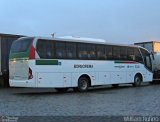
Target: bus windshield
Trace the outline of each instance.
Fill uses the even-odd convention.
[[[151,60],[151,56],[149,52],[143,49],[140,49],[143,57],[145,67],[146,66],[151,72],[152,70],[152,65]]]
[[[11,53],[17,53],[22,52],[26,52],[29,48],[33,39],[34,38],[22,38],[20,39],[19,39],[13,42],[11,49]]]

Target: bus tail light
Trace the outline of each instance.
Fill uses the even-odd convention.
[[[30,48],[29,57],[29,59],[35,59],[35,47],[34,49],[33,44]]]
[[[29,68],[28,77],[28,79],[32,79],[33,77],[31,68]]]

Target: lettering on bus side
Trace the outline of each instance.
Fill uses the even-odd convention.
[[[80,65],[82,64],[76,64],[75,63],[74,68],[93,68],[93,65],[86,64]]]
[[[140,66],[139,65],[135,65],[135,68],[140,68]]]

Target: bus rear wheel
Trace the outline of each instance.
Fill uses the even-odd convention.
[[[135,75],[133,86],[136,87],[141,86],[142,80],[142,79],[141,75],[137,74],[138,75]]]
[[[88,78],[84,77],[80,77],[78,81],[78,91],[83,92],[87,91],[89,86],[89,82]]]
[[[55,87],[56,91],[61,92],[67,92],[68,90],[68,88],[56,88]]]

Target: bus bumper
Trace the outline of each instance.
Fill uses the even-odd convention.
[[[9,79],[9,83],[10,87],[36,87],[35,83],[33,81],[29,80],[13,80]]]

